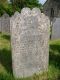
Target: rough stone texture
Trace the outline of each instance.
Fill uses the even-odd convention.
[[[35,8],[31,10],[28,8],[23,8],[23,10],[22,10],[20,15],[17,11],[15,14],[11,19],[10,23],[11,25],[11,38],[12,54],[12,60],[13,72],[14,76],[18,78],[23,77],[27,77],[33,75],[35,73],[44,72],[42,71],[47,71],[48,67],[49,55],[49,47],[48,43],[49,39],[49,23],[50,23],[48,18],[42,13],[40,11],[38,8]]]
[[[55,18],[55,21],[53,22],[52,33],[52,40],[59,39],[60,39],[60,18]]]
[[[1,18],[1,25],[2,33],[10,33],[10,19],[9,15],[5,13]]]

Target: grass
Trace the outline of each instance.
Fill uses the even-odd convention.
[[[38,75],[34,74],[33,76],[26,78],[16,79],[13,77],[12,70],[12,64],[11,53],[10,40],[10,36],[5,34],[1,34],[0,32],[0,80],[60,80],[60,40],[58,40],[50,41],[50,45],[49,56],[49,65],[48,72],[41,74]]]

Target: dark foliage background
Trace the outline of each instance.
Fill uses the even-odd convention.
[[[0,16],[2,16],[5,12],[9,14],[10,16],[14,14],[15,11],[19,11],[20,12],[22,8],[27,7],[31,8],[32,10],[33,7],[37,7],[41,9],[42,10],[43,9],[42,4],[39,3],[39,0],[11,0],[10,4],[7,0],[0,0]]]

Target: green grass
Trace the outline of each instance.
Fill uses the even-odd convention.
[[[0,32],[0,80],[60,80],[60,40],[50,41],[50,45],[49,56],[49,65],[48,72],[41,74],[38,75],[34,74],[33,76],[26,78],[16,79],[13,77],[12,70],[12,65],[11,52],[10,40],[10,36],[5,34],[1,34]]]

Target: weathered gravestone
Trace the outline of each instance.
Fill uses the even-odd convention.
[[[18,78],[23,77],[27,77],[33,75],[35,73],[44,72],[42,71],[47,71],[48,67],[49,55],[49,48],[48,44],[49,38],[49,19],[43,14],[42,14],[38,8],[35,8],[31,10],[28,8],[24,8],[21,12],[21,13],[20,15],[17,11],[14,16],[14,17],[11,18],[11,40],[12,52],[12,56],[13,72],[14,76]]]
[[[2,32],[5,33],[10,33],[10,18],[8,14],[6,12],[1,18],[1,24]]]

